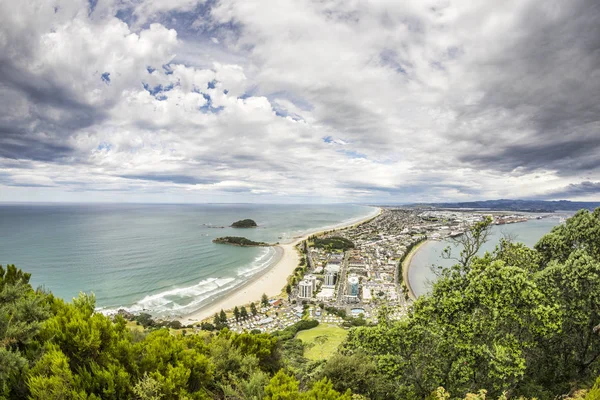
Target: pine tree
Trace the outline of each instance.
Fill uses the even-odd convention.
[[[257,310],[256,306],[254,302],[252,302],[250,306],[250,309],[253,316],[256,316],[257,314]]]
[[[237,321],[239,321],[240,315],[240,311],[238,307],[236,305],[233,312],[236,320]]]

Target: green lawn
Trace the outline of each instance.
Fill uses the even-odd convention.
[[[321,324],[318,326],[308,330],[300,331],[296,337],[301,340],[306,346],[304,353],[305,357],[312,360],[328,359],[345,339],[347,335],[347,331],[339,327],[325,324]],[[317,343],[322,340],[324,343]]]

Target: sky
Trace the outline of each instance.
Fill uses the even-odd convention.
[[[389,203],[459,201],[503,198],[600,200],[600,3],[596,0],[508,0],[504,1],[440,0],[373,1],[365,0],[0,0],[0,202],[124,202]]]

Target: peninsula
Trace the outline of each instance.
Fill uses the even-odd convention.
[[[267,247],[272,245],[265,242],[259,242],[253,241],[244,237],[234,237],[229,236],[217,238],[213,240],[214,243],[225,244],[243,247]]]
[[[258,226],[256,222],[254,220],[250,219],[244,219],[234,222],[231,226],[231,227],[236,228],[254,228]]]

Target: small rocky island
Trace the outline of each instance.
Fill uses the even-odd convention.
[[[225,244],[243,247],[262,247],[271,246],[271,244],[264,242],[259,242],[253,241],[244,237],[232,237],[229,236],[217,238],[213,240],[214,243]]]
[[[234,222],[231,226],[231,227],[236,228],[254,228],[258,226],[256,222],[254,220],[250,219],[244,219]]]

